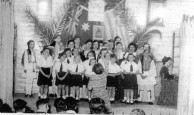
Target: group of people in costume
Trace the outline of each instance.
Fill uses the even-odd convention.
[[[24,73],[26,77],[26,96],[32,96],[32,87],[33,79],[37,77],[36,73],[38,72],[38,79],[37,84],[39,87],[39,98],[47,98],[49,93],[49,88],[57,87],[56,94],[58,98],[62,98],[73,97],[77,100],[84,98],[90,100],[95,97],[98,97],[104,100],[107,108],[111,109],[111,102],[114,103],[116,99],[128,104],[132,104],[135,102],[147,102],[152,105],[155,100],[154,87],[156,84],[156,71],[155,60],[154,56],[151,52],[151,46],[147,43],[144,44],[142,53],[137,53],[138,47],[135,43],[131,42],[125,50],[119,36],[107,41],[88,40],[81,46],[81,37],[76,37],[65,44],[61,42],[61,36],[58,36],[50,46],[44,47],[40,55],[34,50],[35,43],[33,40],[27,41],[28,49],[24,51],[22,62],[24,69]]]

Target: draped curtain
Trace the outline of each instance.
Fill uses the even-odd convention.
[[[193,52],[194,46],[194,17],[192,17],[184,15],[180,31],[181,40],[180,43],[180,67],[179,80],[178,105],[177,111],[178,115],[194,115],[194,69],[193,71],[194,65],[194,50]]]
[[[4,103],[8,103],[11,107],[12,106],[13,100],[13,50],[14,32],[14,21],[13,0],[0,0],[0,99],[2,99]]]

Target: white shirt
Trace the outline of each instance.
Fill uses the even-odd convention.
[[[127,72],[131,72],[130,70],[131,64],[133,66],[133,70],[132,73],[136,73],[137,71],[138,69],[139,71],[138,65],[134,62],[124,61],[120,64],[122,65],[120,66],[123,72],[125,70]]]
[[[48,58],[46,60],[43,55],[42,55],[38,58],[37,63],[38,66],[48,68],[53,66],[54,62],[53,58],[50,56],[46,57]]]
[[[121,72],[121,70],[120,66],[115,63],[113,65],[110,61],[108,67],[109,71],[108,69],[109,73],[117,73]]]
[[[63,61],[68,64],[69,64],[73,62],[73,56],[72,57],[68,57]],[[68,61],[66,60],[69,60],[69,63],[67,63]]]
[[[83,64],[83,63],[76,64],[74,63],[70,63],[68,69],[73,72],[76,72],[76,69],[78,65],[78,71],[77,72],[83,72],[85,70]]]
[[[85,74],[90,75],[95,75],[95,74],[92,70],[93,66],[89,65],[90,60],[89,59],[85,61],[84,60],[83,64],[85,71],[86,69]]]
[[[54,66],[54,70],[58,72],[59,72],[61,67],[61,62],[62,64],[63,69],[62,70],[63,72],[67,72],[68,70],[68,64],[63,61],[62,63],[59,59],[59,61],[56,62]]]

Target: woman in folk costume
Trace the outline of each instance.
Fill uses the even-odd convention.
[[[88,81],[89,79],[87,88],[88,90],[88,100],[90,101],[92,97],[92,84],[91,79],[93,78],[90,78],[94,75],[97,75],[92,71],[94,70],[92,70],[94,66],[97,62],[95,58],[91,58],[89,61],[89,65],[85,67],[86,73],[85,71],[85,75],[88,79]]]
[[[133,104],[134,102],[134,90],[137,90],[138,88],[137,80],[137,76],[139,73],[140,72],[138,64],[135,61],[135,56],[131,53],[127,56],[127,60],[122,62],[120,67],[121,67],[123,74],[123,79],[124,79],[122,84],[124,89],[124,97],[123,102],[126,102],[128,104]]]
[[[159,105],[169,105],[167,106],[177,105],[177,98],[174,96],[177,94],[177,90],[175,90],[175,85],[171,85],[177,82],[176,81],[171,79],[174,79],[174,75],[171,74],[170,69],[172,66],[172,58],[170,57],[165,57],[162,59],[163,65],[160,71],[161,82],[162,88],[161,86],[161,90],[157,103]]]
[[[94,40],[92,45],[92,49],[95,53],[95,57],[96,56],[95,58],[96,60],[100,52],[99,48],[99,44],[98,40]]]
[[[38,78],[37,85],[40,86],[40,96],[41,94],[40,98],[47,98],[48,90],[49,90],[49,86],[52,86],[52,70],[54,69],[52,69],[54,62],[54,61],[50,54],[50,49],[47,47],[46,46],[43,50],[42,54],[39,58],[38,60],[37,58],[37,68],[39,69],[39,73]]]
[[[81,57],[79,56],[75,56],[72,63],[70,63],[68,68],[69,68],[70,75],[69,78],[69,84],[71,88],[71,92],[70,96],[77,98],[75,99],[78,100],[80,99],[80,86],[81,88],[83,84],[82,81],[82,75],[84,74],[85,70],[83,64],[81,60]]]
[[[116,63],[117,58],[115,54],[111,54],[110,57],[110,61],[108,65],[108,71],[107,84],[107,88],[109,97],[111,102],[114,103],[115,101],[115,94],[116,88],[118,84],[118,77],[121,77],[118,75],[121,75],[121,69],[119,65],[117,64]]]
[[[154,100],[155,102],[154,86],[155,84],[156,86],[156,80],[155,78],[157,74],[156,71],[156,67],[152,56],[149,51],[150,50],[145,50],[143,54],[140,59],[142,66],[142,72],[141,77],[138,78],[139,92],[139,101],[146,102],[150,103],[148,104],[153,104]]]
[[[92,71],[97,75],[93,75],[90,77],[90,81],[92,92],[92,98],[102,98],[100,99],[104,100],[106,109],[108,113],[111,113],[112,111],[110,101],[107,90],[106,89],[107,80],[108,72],[108,65],[107,68],[103,68],[103,66],[99,63],[98,63],[94,65],[92,69]]]
[[[123,46],[121,42],[117,42],[114,50],[114,54],[117,56],[117,62],[116,60],[117,64],[119,64],[120,65],[123,60],[123,56],[125,52],[123,50]]]
[[[65,86],[67,83],[68,82],[66,78],[68,74],[68,64],[64,62],[64,61],[66,57],[65,53],[64,52],[59,54],[59,59],[61,59],[57,61],[54,66],[54,70],[56,74],[56,80],[55,84],[57,87],[57,92],[58,90],[57,95],[58,93],[57,97],[60,98],[62,96],[63,99],[67,98],[66,97],[67,94],[68,96],[68,92],[65,91]]]
[[[91,59],[95,59],[96,55],[95,57],[95,52],[94,51],[90,51],[89,53],[88,51],[87,58],[88,59],[83,62],[84,69],[86,70],[87,73],[89,71],[87,69],[91,70],[90,69],[91,66],[92,68],[90,61]],[[84,95],[87,100],[88,98],[88,92],[87,88],[89,80],[90,79],[86,76],[84,76],[83,79],[83,97]]]
[[[26,95],[24,96],[28,97],[32,96],[32,95],[33,79],[36,78],[36,65],[37,61],[36,63],[37,58],[36,53],[34,49],[35,43],[33,40],[29,40],[27,43],[28,47],[28,49],[24,51],[22,58],[22,64],[24,68],[24,74],[26,78],[26,83],[25,87]]]

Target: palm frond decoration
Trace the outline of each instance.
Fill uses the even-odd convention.
[[[25,12],[26,16],[29,21],[30,24],[31,22],[34,26],[34,31],[36,35],[40,38],[40,41],[44,47],[46,44],[47,46],[51,44],[56,36],[61,35],[67,21],[68,20],[66,20],[68,16],[71,12],[72,9],[78,6],[78,0],[72,0],[68,3],[64,4],[64,7],[62,13],[59,15],[58,15],[57,19],[53,19],[49,21],[40,21],[37,15],[28,7],[26,7]]]
[[[37,15],[34,13],[33,12],[28,6],[25,10],[26,17],[28,18],[30,23],[34,24],[34,31],[36,35],[40,38],[42,43],[44,44],[42,45],[49,45],[51,41],[53,38],[53,31],[54,31],[50,24],[47,23],[49,22],[43,22],[39,20]]]
[[[156,34],[160,36],[160,40],[162,38],[162,34],[161,31],[160,31],[157,29],[152,29],[159,21],[159,19],[156,19],[152,21],[147,23],[148,24],[144,27],[137,26],[135,30],[134,28],[132,31],[134,35],[134,37],[133,42],[138,43],[136,44],[140,47],[144,45],[143,44],[148,42],[149,40],[149,39],[153,38],[153,35],[157,35]]]

